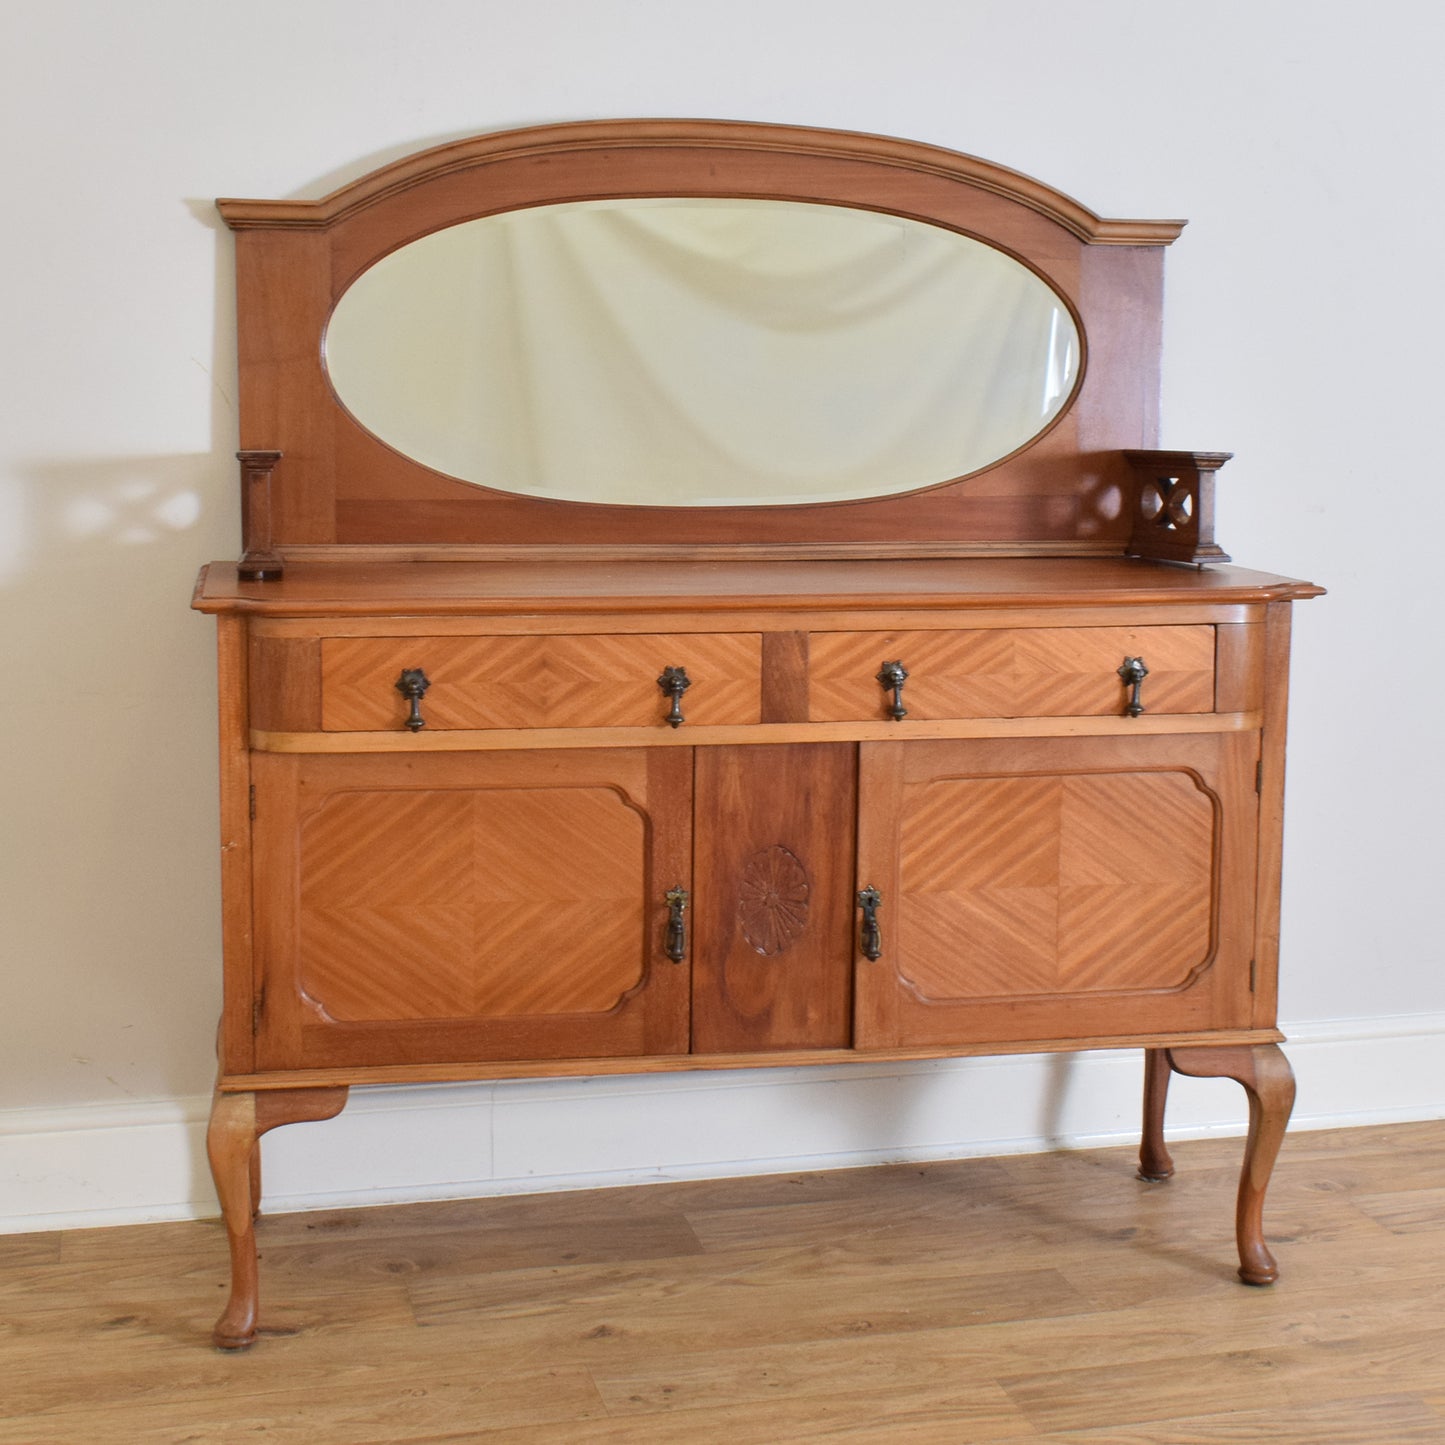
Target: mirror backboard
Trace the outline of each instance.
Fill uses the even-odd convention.
[[[407,556],[485,555],[543,546],[619,554],[720,549],[816,556],[1112,553],[1130,536],[1122,498],[1136,484],[1123,450],[1156,447],[1163,252],[1183,223],[1105,220],[1046,185],[976,158],[909,141],[823,130],[717,121],[601,121],[541,127],[457,141],[386,166],[318,201],[219,201],[236,236],[242,449],[269,460],[248,529],[290,556],[339,547],[402,548]],[[645,272],[651,291],[627,290]]]

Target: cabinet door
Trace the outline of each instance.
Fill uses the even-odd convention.
[[[859,1048],[1109,1037],[1205,1029],[1251,1026],[1257,803],[1254,781],[1259,739],[1250,732],[1194,736],[863,744],[860,773],[859,886],[877,888],[880,957],[857,962],[855,1044]]]
[[[686,749],[435,755],[255,756],[258,1065],[276,1069],[687,1052],[689,968],[665,955],[669,889],[690,887],[691,759]]]
[[[696,752],[696,937],[693,966],[692,1037],[694,1053],[710,1054],[847,1047],[851,1041],[851,919],[857,758],[853,743],[705,746]]]

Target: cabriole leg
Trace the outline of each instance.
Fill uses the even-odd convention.
[[[284,1124],[333,1118],[346,1103],[346,1087],[264,1092],[216,1092],[207,1133],[208,1156],[228,1236],[231,1266],[231,1293],[212,1334],[215,1345],[224,1350],[244,1349],[254,1342],[257,1328],[258,1274],[254,1221],[259,1203],[259,1139],[267,1130]]]
[[[252,1161],[256,1154],[255,1095],[251,1093],[217,1093],[214,1097],[207,1134],[207,1153],[228,1237],[231,1266],[231,1290],[228,1303],[214,1329],[212,1338],[219,1349],[241,1349],[251,1344],[255,1336],[257,1304],[257,1261],[253,1222]]]
[[[1157,1182],[1170,1178],[1174,1172],[1174,1166],[1164,1141],[1164,1122],[1169,1080],[1171,1072],[1168,1051],[1163,1049],[1146,1049],[1144,1053],[1144,1078],[1143,1117],[1138,1177],[1144,1181]]]
[[[1237,1199],[1236,1224],[1241,1280],[1252,1285],[1271,1285],[1279,1276],[1279,1268],[1264,1241],[1262,1223],[1264,1198],[1295,1098],[1295,1080],[1287,1058],[1276,1044],[1229,1047],[1187,1047],[1167,1050],[1172,1070],[1193,1077],[1227,1077],[1241,1083],[1248,1097],[1250,1121]]]

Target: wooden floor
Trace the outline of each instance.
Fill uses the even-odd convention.
[[[1250,1289],[1233,1280],[1232,1200],[1240,1140],[1179,1144],[1173,1182],[1150,1186],[1134,1180],[1128,1151],[1100,1151],[271,1218],[261,1223],[264,1336],[249,1353],[227,1357],[210,1349],[207,1332],[224,1299],[225,1241],[216,1222],[0,1237],[0,1441],[15,1445],[257,1441],[339,1445],[367,1442],[725,1442],[736,1445],[832,1440],[961,1444],[994,1440],[1212,1445],[1216,1442],[1445,1442],[1445,1123],[1291,1135],[1281,1158],[1265,1221],[1285,1276],[1274,1289]]]

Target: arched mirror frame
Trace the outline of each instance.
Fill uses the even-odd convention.
[[[398,549],[414,557],[488,556],[562,545],[618,554],[720,550],[805,555],[1119,554],[1129,539],[1139,483],[1125,452],[1156,446],[1163,254],[1183,222],[1106,220],[1040,182],[973,157],[914,142],[828,130],[713,121],[602,121],[539,127],[457,141],[387,165],[317,201],[218,201],[218,209],[236,234],[243,505],[248,555],[308,556]],[[326,325],[336,300],[375,261],[418,237],[481,216],[554,202],[642,195],[775,198],[881,210],[948,227],[998,247],[1042,275],[1075,311],[1088,361],[1072,405],[1042,436],[982,472],[917,491],[862,501],[779,507],[627,507],[523,497],[451,479],[395,452],[358,425],[335,398],[321,360]]]

